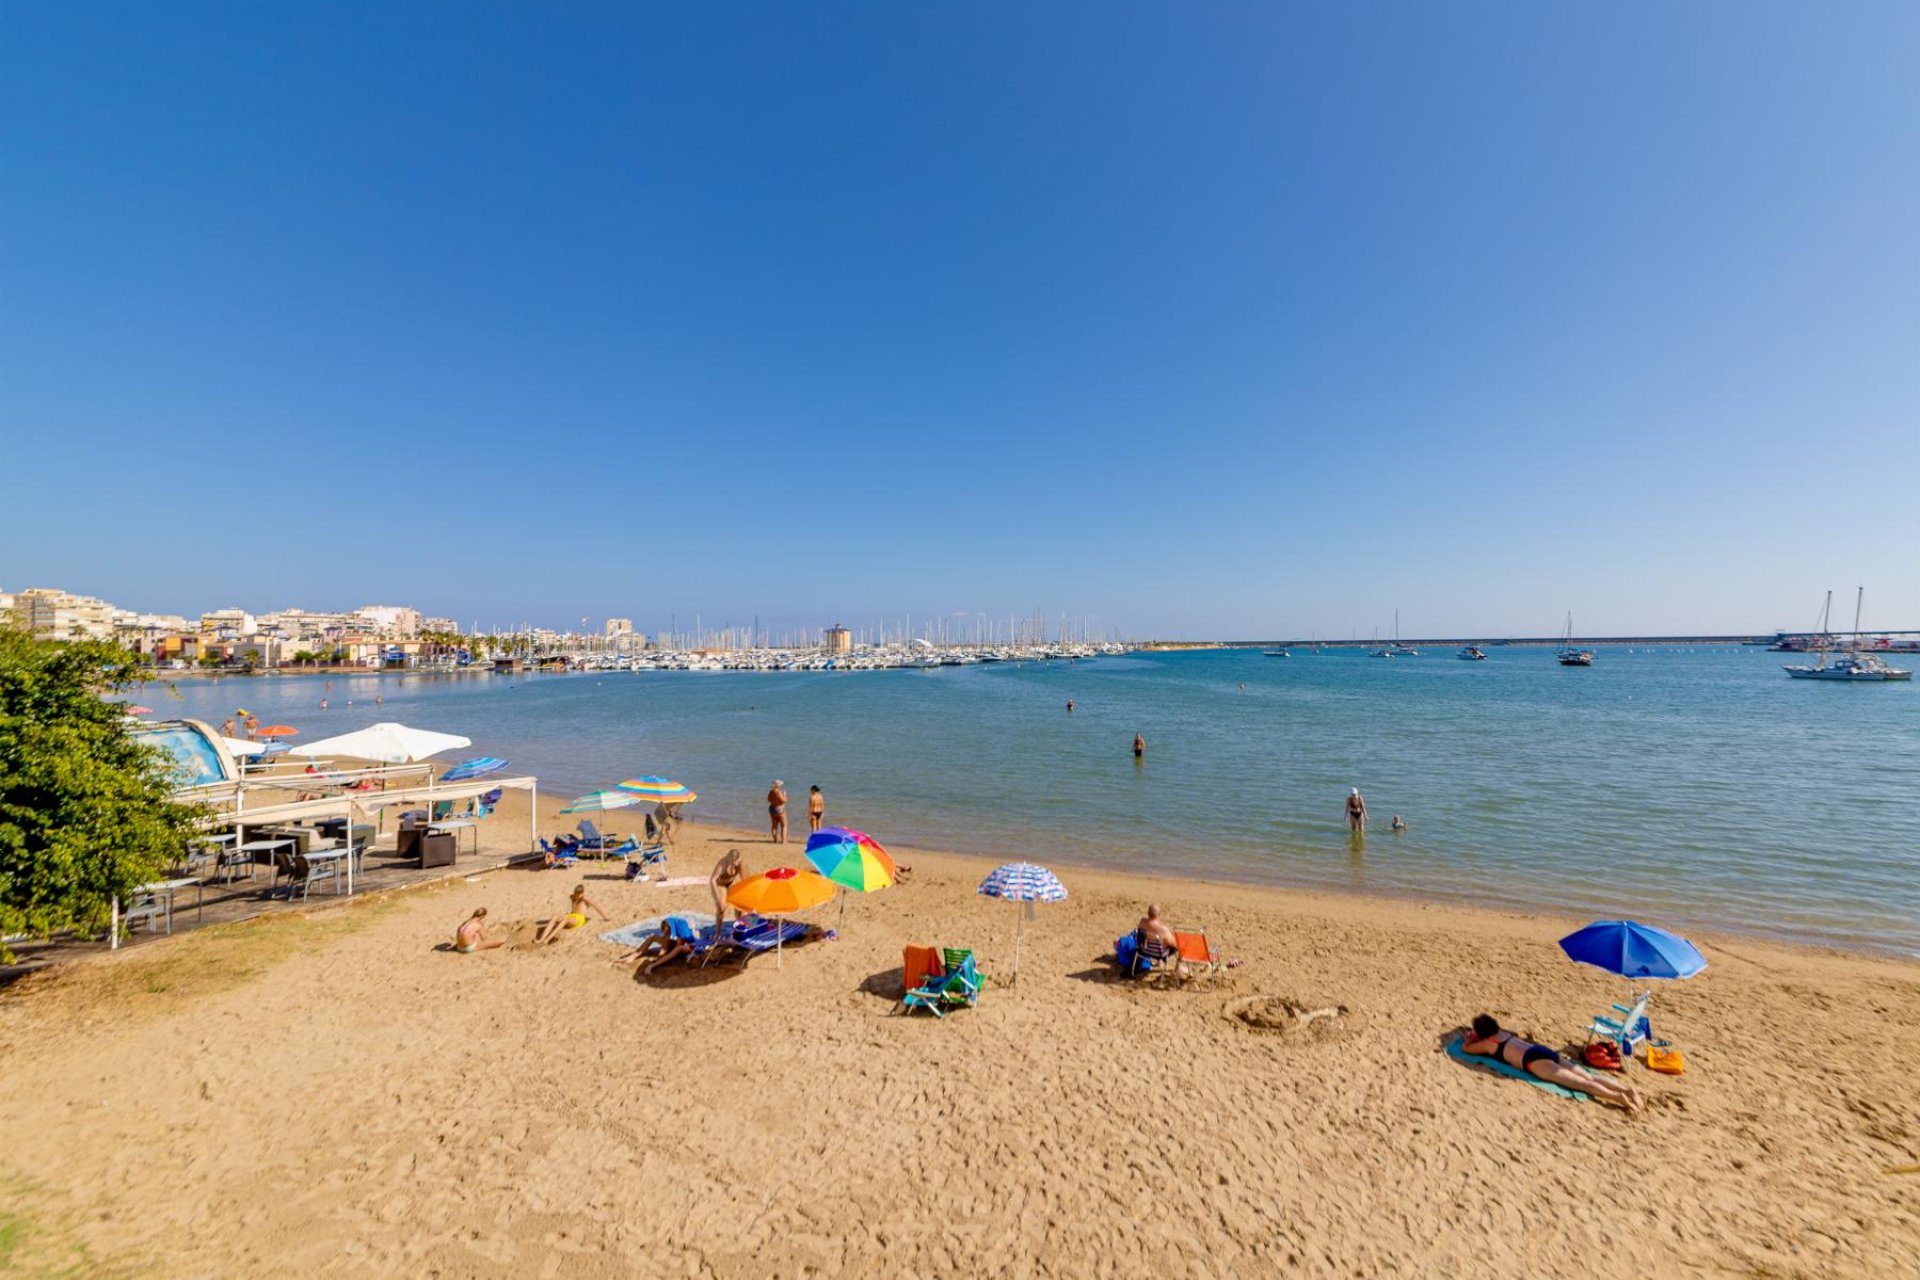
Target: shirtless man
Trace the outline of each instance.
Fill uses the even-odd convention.
[[[808,815],[810,826],[810,831],[816,832],[821,829],[824,817],[824,796],[819,786],[815,784],[810,787],[808,803]]]
[[[1136,925],[1136,937],[1141,944],[1151,942],[1162,948],[1165,954],[1175,957],[1176,976],[1185,977],[1184,962],[1179,959],[1178,942],[1174,930],[1163,920],[1159,904],[1149,903],[1145,915]]]
[[[786,818],[786,807],[788,799],[782,780],[775,780],[766,796],[770,821],[771,838],[774,843],[785,844],[787,823]]]
[[[468,954],[481,950],[498,948],[505,945],[505,939],[489,939],[486,935],[485,918],[488,912],[484,906],[473,911],[472,916],[457,928],[455,942],[455,951],[462,954]]]
[[[716,938],[721,936],[724,928],[727,906],[727,892],[743,875],[743,860],[739,849],[730,849],[716,864],[710,876],[710,887],[714,904]]]
[[[1350,831],[1354,833],[1364,833],[1367,821],[1367,812],[1365,803],[1358,788],[1352,787],[1346,802],[1346,809],[1350,825]]]
[[[1133,743],[1133,755],[1136,760],[1143,759],[1145,751],[1146,745],[1144,738],[1141,734],[1136,733]]]
[[[1592,1076],[1569,1065],[1557,1051],[1530,1042],[1502,1029],[1492,1015],[1482,1014],[1474,1017],[1471,1034],[1463,1041],[1462,1048],[1469,1054],[1494,1058],[1544,1081],[1591,1096],[1600,1101],[1637,1113],[1644,1107],[1644,1099],[1637,1089],[1614,1080]]]

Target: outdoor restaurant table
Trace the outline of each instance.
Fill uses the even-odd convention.
[[[431,823],[427,829],[428,834],[454,833],[457,841],[459,830],[470,830],[473,834],[473,850],[477,855],[478,845],[477,822],[469,819],[447,819]]]
[[[151,894],[164,899],[166,905],[165,912],[166,932],[171,933],[173,909],[175,896],[179,890],[189,886],[196,887],[196,922],[203,920],[204,904],[204,882],[197,877],[182,877],[141,885],[135,892],[139,894]]]
[[[257,863],[272,866],[272,855],[274,851],[294,846],[297,842],[283,837],[258,839],[236,846],[234,853],[248,855],[246,861],[249,879],[253,874],[253,866]]]

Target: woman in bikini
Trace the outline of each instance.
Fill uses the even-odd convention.
[[[571,893],[568,911],[548,922],[544,929],[535,939],[535,945],[545,944],[553,940],[562,930],[582,927],[587,924],[586,909],[591,908],[604,922],[611,922],[606,912],[588,897],[584,883],[579,883]]]
[[[463,954],[470,954],[480,950],[499,948],[505,944],[505,939],[490,939],[486,937],[485,919],[488,911],[485,907],[478,907],[471,916],[457,928],[454,951]]]
[[[710,887],[714,904],[716,938],[720,936],[724,925],[727,906],[726,893],[743,875],[743,860],[739,849],[730,849],[716,864],[710,876]]]
[[[1637,1113],[1644,1105],[1644,1098],[1636,1089],[1612,1080],[1593,1076],[1573,1068],[1556,1050],[1530,1042],[1502,1029],[1492,1015],[1482,1014],[1474,1018],[1471,1032],[1462,1045],[1466,1053],[1493,1058],[1544,1081],[1591,1096],[1598,1100]]]

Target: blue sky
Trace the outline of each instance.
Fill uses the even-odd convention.
[[[11,13],[0,56],[0,588],[56,584],[155,611],[406,601],[468,621],[561,623],[584,615],[806,626],[954,613],[1064,612],[1133,634],[1263,636],[1403,629],[1410,635],[1553,633],[1567,609],[1592,633],[1757,629],[1810,623],[1824,590],[1867,585],[1869,622],[1920,627],[1920,89],[1920,10],[1908,5],[1456,6],[781,4],[694,5],[46,6]]]

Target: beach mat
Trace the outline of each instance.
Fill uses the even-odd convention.
[[[1519,1080],[1534,1087],[1558,1096],[1578,1101],[1588,1101],[1587,1095],[1539,1078],[1497,1059],[1469,1053],[1464,1050],[1462,1039],[1453,1039],[1446,1044],[1446,1051],[1449,1056],[1468,1066]]]
[[[714,922],[712,914],[696,911],[676,911],[638,921],[620,928],[598,934],[600,940],[624,947],[637,946],[645,937],[658,931],[661,922],[669,915],[681,917],[696,932],[711,927]]]

